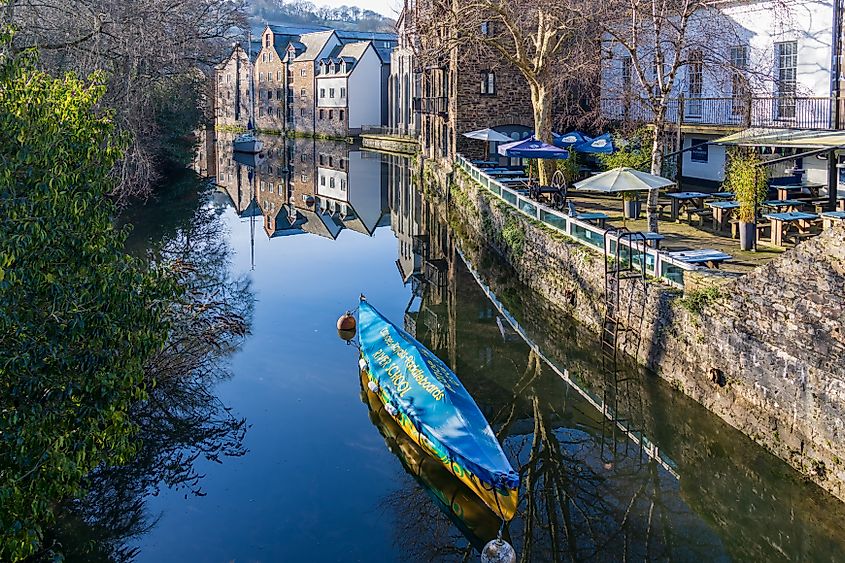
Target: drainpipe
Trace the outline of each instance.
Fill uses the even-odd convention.
[[[838,129],[840,124],[840,96],[841,88],[840,83],[841,65],[842,23],[841,0],[833,0],[833,31],[832,44],[831,67],[832,80],[831,84],[832,112],[832,129]],[[828,182],[829,207],[832,211],[836,209],[838,190],[838,170],[837,166],[838,160],[835,149],[827,152],[828,160]]]

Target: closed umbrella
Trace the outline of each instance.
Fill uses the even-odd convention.
[[[630,191],[642,191],[672,186],[675,182],[666,178],[626,167],[619,167],[590,177],[584,180],[575,183],[574,187],[579,190],[612,193]]]
[[[463,133],[463,136],[471,139],[482,140],[485,144],[485,159],[489,153],[488,146],[489,148],[489,142],[509,142],[513,139],[504,134],[489,128]]]

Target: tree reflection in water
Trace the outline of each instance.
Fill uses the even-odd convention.
[[[250,328],[254,298],[247,278],[231,278],[229,242],[221,234],[223,227],[221,218],[210,202],[210,194],[206,193],[192,206],[193,213],[179,218],[175,223],[161,225],[160,232],[166,233],[161,241],[148,247],[150,260],[174,263],[186,289],[180,301],[173,306],[171,334],[168,345],[149,365],[148,400],[137,404],[132,416],[139,426],[137,458],[132,465],[101,469],[90,476],[88,496],[81,501],[69,504],[48,541],[69,560],[102,561],[130,561],[138,552],[130,543],[157,523],[145,510],[145,497],[158,494],[161,487],[183,489],[185,494],[202,495],[201,474],[194,464],[201,459],[219,463],[226,457],[245,455],[243,440],[247,424],[222,403],[214,393],[215,385],[230,376],[227,359],[239,346]]]

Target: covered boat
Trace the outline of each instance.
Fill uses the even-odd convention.
[[[467,486],[492,510],[504,520],[513,519],[518,501],[519,476],[512,468],[488,423],[472,398],[452,371],[436,356],[406,332],[391,323],[362,298],[359,309],[361,368],[368,379],[367,387],[379,397],[390,415],[410,438]]]
[[[500,517],[491,511],[481,499],[434,458],[430,456],[400,428],[396,421],[386,410],[378,395],[368,388],[369,377],[361,372],[362,398],[369,408],[370,419],[384,438],[389,450],[398,458],[405,469],[415,479],[443,513],[446,514],[464,536],[480,552],[487,542],[497,537],[500,527]]]

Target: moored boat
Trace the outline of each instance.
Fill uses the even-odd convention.
[[[453,372],[428,349],[404,331],[391,323],[362,298],[359,307],[361,370],[367,378],[367,387],[378,396],[389,414],[410,438],[471,490],[496,514],[504,520],[513,519],[518,501],[519,476],[512,468],[492,430],[477,405]]]
[[[479,551],[491,540],[497,537],[501,524],[500,517],[491,511],[479,497],[436,460],[428,454],[402,430],[396,421],[387,411],[379,396],[368,387],[369,377],[361,371],[362,399],[368,406],[371,420],[384,438],[389,450],[398,458],[405,469],[420,485],[442,512],[447,515],[468,541]]]

